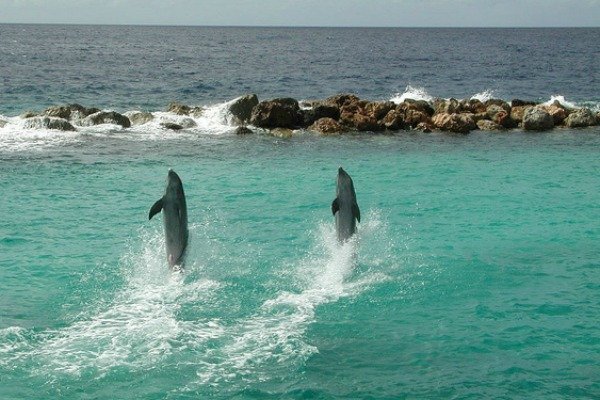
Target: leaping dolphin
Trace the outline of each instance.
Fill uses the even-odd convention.
[[[356,221],[360,222],[360,210],[356,200],[356,196],[353,182],[350,176],[340,167],[338,171],[336,193],[336,197],[331,204],[332,212],[335,217],[336,228],[338,239],[341,243],[347,240],[356,232]]]
[[[151,208],[149,214],[149,219],[162,210],[166,244],[167,258],[169,265],[172,269],[179,269],[183,266],[185,254],[188,242],[188,226],[186,201],[182,183],[180,177],[171,169],[168,170],[167,183],[165,193]]]

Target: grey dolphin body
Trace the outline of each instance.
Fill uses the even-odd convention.
[[[338,239],[341,243],[347,240],[356,232],[356,221],[360,222],[360,210],[356,200],[356,196],[352,179],[340,166],[338,171],[336,193],[336,197],[332,203],[332,212],[335,217],[336,229]]]
[[[186,201],[182,183],[178,175],[171,169],[169,169],[165,194],[151,208],[149,214],[149,219],[162,210],[166,244],[167,258],[170,268],[183,267],[184,258],[188,242],[188,226]]]

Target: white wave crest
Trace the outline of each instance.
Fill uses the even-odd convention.
[[[495,91],[489,89],[484,91],[483,92],[477,93],[469,98],[473,100],[478,100],[484,103],[487,101],[495,98]]]
[[[146,122],[126,128],[113,124],[101,124],[89,126],[81,126],[79,121],[71,121],[75,131],[65,131],[53,129],[46,129],[31,123],[28,124],[28,120],[19,116],[11,117],[0,116],[0,150],[18,151],[22,150],[41,149],[74,144],[84,141],[86,137],[98,137],[125,138],[131,140],[166,140],[176,138],[196,138],[200,135],[219,135],[231,133],[235,129],[234,118],[229,109],[234,100],[205,107],[201,112],[191,115],[179,115],[171,112],[157,111],[148,113],[150,116]],[[181,130],[168,129],[167,124],[180,125]],[[136,111],[127,111],[125,115],[134,115]]]
[[[219,133],[224,133],[231,130],[233,123],[233,117],[229,110],[230,105],[234,100],[232,101],[211,106],[206,108],[197,122],[199,127],[204,130]]]
[[[572,108],[570,109],[578,108],[578,104],[568,101],[567,101],[565,97],[561,95],[552,95],[550,99],[551,100],[546,101],[543,105],[550,105],[557,101],[558,102],[563,106],[567,108]]]
[[[433,102],[434,98],[428,94],[424,87],[415,87],[408,85],[403,93],[398,93],[393,97],[389,100],[397,104],[403,103],[406,99],[419,100],[423,100],[429,102]]]
[[[26,128],[26,120],[20,117],[9,117],[1,119],[7,123],[0,127],[0,151],[5,150],[16,151],[42,149],[46,148],[62,146],[69,143],[76,143],[84,140],[79,133],[75,131],[62,131],[47,129]]]

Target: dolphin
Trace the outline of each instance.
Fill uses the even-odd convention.
[[[338,171],[336,193],[336,197],[333,201],[331,206],[333,215],[335,216],[336,229],[339,242],[343,242],[349,239],[356,231],[356,221],[360,222],[360,210],[356,198],[353,182],[350,176],[340,167]]]
[[[167,183],[165,193],[151,208],[149,214],[149,221],[156,214],[162,211],[166,243],[167,258],[169,265],[172,269],[181,269],[183,266],[185,254],[188,242],[188,225],[186,201],[181,178],[171,169],[168,170]]]

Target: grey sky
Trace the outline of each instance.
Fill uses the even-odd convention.
[[[600,0],[99,0],[0,0],[0,23],[53,23],[194,25],[302,26],[396,26],[400,27],[429,26],[466,26],[499,27],[522,26],[526,27],[547,26],[600,26]]]

